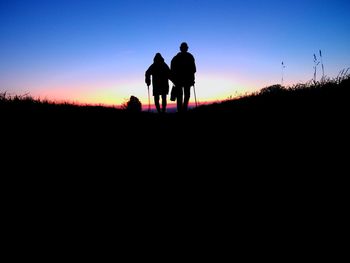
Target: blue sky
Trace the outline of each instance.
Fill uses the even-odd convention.
[[[133,94],[145,101],[147,94],[144,82],[144,72],[152,62],[155,53],[160,52],[169,65],[171,59],[178,51],[180,43],[185,41],[189,44],[191,53],[195,56],[198,70],[196,91],[200,100],[220,100],[232,95],[254,91],[269,85],[281,83],[281,61],[286,62],[285,77],[286,84],[309,81],[313,76],[313,54],[323,50],[326,74],[331,77],[337,75],[339,71],[350,66],[350,18],[348,14],[350,7],[350,1],[313,0],[277,1],[272,0],[262,1],[250,0],[240,1],[207,0],[149,1],[41,0],[0,0],[0,90],[16,94],[28,92],[36,97],[92,103],[118,104]]]

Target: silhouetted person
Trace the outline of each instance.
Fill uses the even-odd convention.
[[[188,53],[188,47],[187,43],[183,42],[180,47],[180,52],[172,59],[171,63],[171,67],[172,79],[176,87],[177,93],[177,111],[179,112],[183,111],[187,111],[190,97],[190,92],[191,86],[193,86],[195,82],[195,77],[196,69],[195,60],[192,54]]]
[[[167,95],[169,92],[169,84],[168,80],[170,79],[170,70],[169,66],[165,63],[163,58],[160,53],[157,53],[154,58],[154,62],[148,69],[145,74],[145,81],[148,87],[151,83],[151,77],[152,75],[153,92],[154,100],[158,113],[165,113],[167,104]],[[160,105],[159,100],[161,95],[162,99],[162,109],[160,109]]]

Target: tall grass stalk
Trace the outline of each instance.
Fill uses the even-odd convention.
[[[316,83],[317,79],[317,67],[320,63],[317,58],[316,54],[314,54],[314,83]]]
[[[323,62],[322,52],[320,49],[319,52],[321,61],[322,69],[322,83],[325,79],[324,65]]]
[[[281,86],[285,85],[284,84],[284,73],[285,65],[283,61],[282,60],[281,67],[282,73]]]

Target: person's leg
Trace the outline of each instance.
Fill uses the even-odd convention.
[[[167,102],[167,94],[163,94],[162,97],[162,112],[165,113],[166,112]]]
[[[188,107],[188,105],[190,98],[190,92],[191,86],[185,86],[184,89],[184,97],[183,110],[186,111],[187,111]]]
[[[154,95],[154,102],[158,113],[160,113],[161,112],[159,100],[159,98],[160,100],[159,95]]]
[[[177,112],[181,112],[182,111],[183,97],[183,88],[179,86],[178,88],[177,86],[178,91],[177,89]]]

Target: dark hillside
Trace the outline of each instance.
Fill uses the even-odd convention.
[[[132,113],[111,108],[58,105],[30,100],[11,100],[3,97],[0,103],[1,129],[1,170],[7,205],[14,221],[23,226],[23,220],[30,222],[29,215],[42,215],[60,218],[57,211],[70,217],[84,211],[89,218],[98,218],[101,210],[104,219],[114,212],[130,224],[140,225],[152,205],[159,211],[164,211],[159,207],[181,207],[188,214],[211,211],[210,218],[217,217],[220,221],[239,218],[239,225],[263,225],[292,230],[296,228],[314,226],[314,234],[320,235],[319,231],[324,225],[318,225],[319,219],[337,216],[344,210],[347,191],[349,136],[349,78],[337,83],[301,86],[286,90],[279,87],[271,87],[251,96],[200,107],[182,115],[176,114]],[[333,214],[322,214],[325,209]],[[92,208],[95,214],[89,215]]]
[[[322,157],[338,155],[342,158],[342,153],[347,151],[349,128],[349,76],[343,78],[321,83],[297,85],[288,89],[277,85],[263,89],[258,93],[236,99],[199,107],[184,114],[172,114],[160,115],[146,112],[134,113],[112,108],[55,104],[38,101],[28,98],[7,98],[4,94],[0,101],[0,111],[2,120],[1,137],[9,152],[13,151],[13,156],[33,156],[34,151],[44,158],[53,155],[71,159],[80,158],[90,164],[99,159],[108,160],[108,167],[119,160],[123,165],[134,160],[164,163],[169,163],[173,158],[186,160],[185,166],[191,166],[195,163],[194,158],[199,159],[201,164],[216,167],[215,161],[221,163],[220,170],[235,165],[239,165],[253,160],[268,165],[265,158],[286,161],[288,157],[308,159],[317,155]]]

